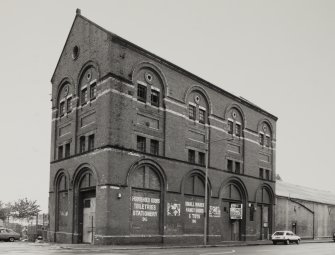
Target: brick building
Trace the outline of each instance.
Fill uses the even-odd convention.
[[[292,184],[280,181],[277,181],[276,190],[275,228],[275,230],[291,230],[304,239],[308,239],[331,238],[335,230],[335,194],[330,192]]]
[[[274,225],[275,153],[276,117],[242,98],[235,96],[224,90],[106,30],[84,17],[78,11],[52,78],[52,134],[49,201],[50,226],[49,237],[50,241],[73,243],[93,243],[98,244],[160,242],[169,243],[202,243],[204,236],[204,212],[207,211],[207,238],[210,243],[233,240],[255,240],[265,238],[272,232]],[[205,206],[205,167],[208,155],[208,202]]]

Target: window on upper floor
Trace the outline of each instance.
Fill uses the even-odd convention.
[[[235,126],[235,135],[239,137],[241,136],[241,125],[236,123]]]
[[[206,111],[202,109],[199,109],[199,123],[205,124],[205,121]]]
[[[92,134],[88,136],[88,151],[90,151],[94,149],[95,147],[95,136],[96,135]]]
[[[229,159],[227,161],[227,170],[230,172],[234,171],[233,170],[233,161]]]
[[[259,136],[259,143],[260,145],[264,145],[264,134],[260,133]]]
[[[235,162],[235,173],[236,173],[240,174],[241,172],[241,163],[239,162]]]
[[[79,142],[79,152],[81,153],[85,152],[86,148],[86,138],[85,136],[81,136]]]
[[[63,116],[65,113],[65,103],[63,100],[61,103],[60,101],[59,112],[60,116]]]
[[[68,144],[65,144],[65,156],[66,158],[70,156],[70,143],[66,143]]]
[[[189,109],[188,107],[189,111],[189,119],[195,120],[196,118],[196,107],[192,105],[189,105]]]
[[[143,85],[139,84],[138,83],[137,92],[137,100],[142,102],[146,102],[147,98],[147,87]]]
[[[146,152],[146,138],[141,136],[137,136],[137,150],[141,152]]]
[[[188,162],[193,163],[195,163],[195,150],[193,150],[189,149],[188,152]]]
[[[265,178],[266,180],[270,180],[270,170],[265,170]]]
[[[150,153],[154,155],[159,155],[159,141],[151,139],[150,142]]]
[[[228,123],[228,134],[233,134],[233,125],[234,125],[232,121],[229,120]]]
[[[87,88],[85,88],[81,90],[81,105],[83,105],[87,103],[88,99],[88,95]]]
[[[160,95],[159,91],[158,91],[151,89],[151,105],[158,107],[159,107],[160,103]]]
[[[63,146],[61,145],[62,146],[58,146],[58,157],[59,161],[61,159],[63,159]]]
[[[198,164],[199,164],[203,166],[205,165],[205,153],[201,152],[199,152],[198,155]]]
[[[264,179],[264,170],[265,169],[261,168],[259,170],[259,177],[260,179]]]
[[[72,108],[72,97],[68,97],[70,98],[67,98],[66,103],[67,113],[71,112]]]
[[[97,86],[95,81],[94,84],[93,82],[90,86],[90,100],[92,100],[96,98],[97,92]]]
[[[270,147],[271,141],[271,139],[269,135],[266,135],[265,139],[265,143],[266,147]]]

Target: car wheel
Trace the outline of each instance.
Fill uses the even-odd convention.
[[[300,239],[298,239],[297,241],[296,239],[296,244],[299,244],[300,243]]]
[[[275,241],[273,241],[273,245],[276,245],[278,243]]]
[[[14,237],[10,237],[8,240],[10,241],[8,242],[14,242],[15,241]]]
[[[286,241],[285,239],[285,245],[289,245],[290,242],[288,238]]]

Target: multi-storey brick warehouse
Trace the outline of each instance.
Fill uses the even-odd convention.
[[[276,117],[245,100],[229,93],[167,61],[109,32],[82,16],[78,11],[52,78],[52,136],[49,203],[50,223],[49,237],[51,241],[74,243],[82,242],[99,244],[153,242],[175,243],[186,242],[200,243],[204,238],[204,219],[206,219],[207,238],[210,243],[231,240],[254,240],[266,238],[272,232],[274,224],[275,153]],[[205,204],[205,188],[208,182],[208,204]],[[208,165],[208,181],[205,181],[207,161]]]

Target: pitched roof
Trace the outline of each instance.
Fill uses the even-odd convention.
[[[157,61],[162,63],[191,77],[201,83],[211,88],[212,89],[224,94],[229,97],[230,97],[239,102],[259,112],[260,112],[277,121],[279,118],[260,107],[254,104],[242,97],[239,97],[225,90],[220,87],[213,84],[190,72],[162,58],[156,55],[125,39],[111,32],[92,21],[82,15],[80,9],[77,9],[75,18],[73,22],[61,54],[53,74],[51,81],[52,81],[58,66],[66,44],[67,44],[70,34],[77,18],[81,18],[94,26],[95,26],[110,35],[111,35],[112,39],[120,42],[136,50],[153,58]]]
[[[311,201],[319,203],[330,204],[335,205],[335,194],[329,191],[315,189],[313,188],[297,185],[281,181],[277,181],[276,184],[276,195],[279,196],[297,199],[308,201]]]

